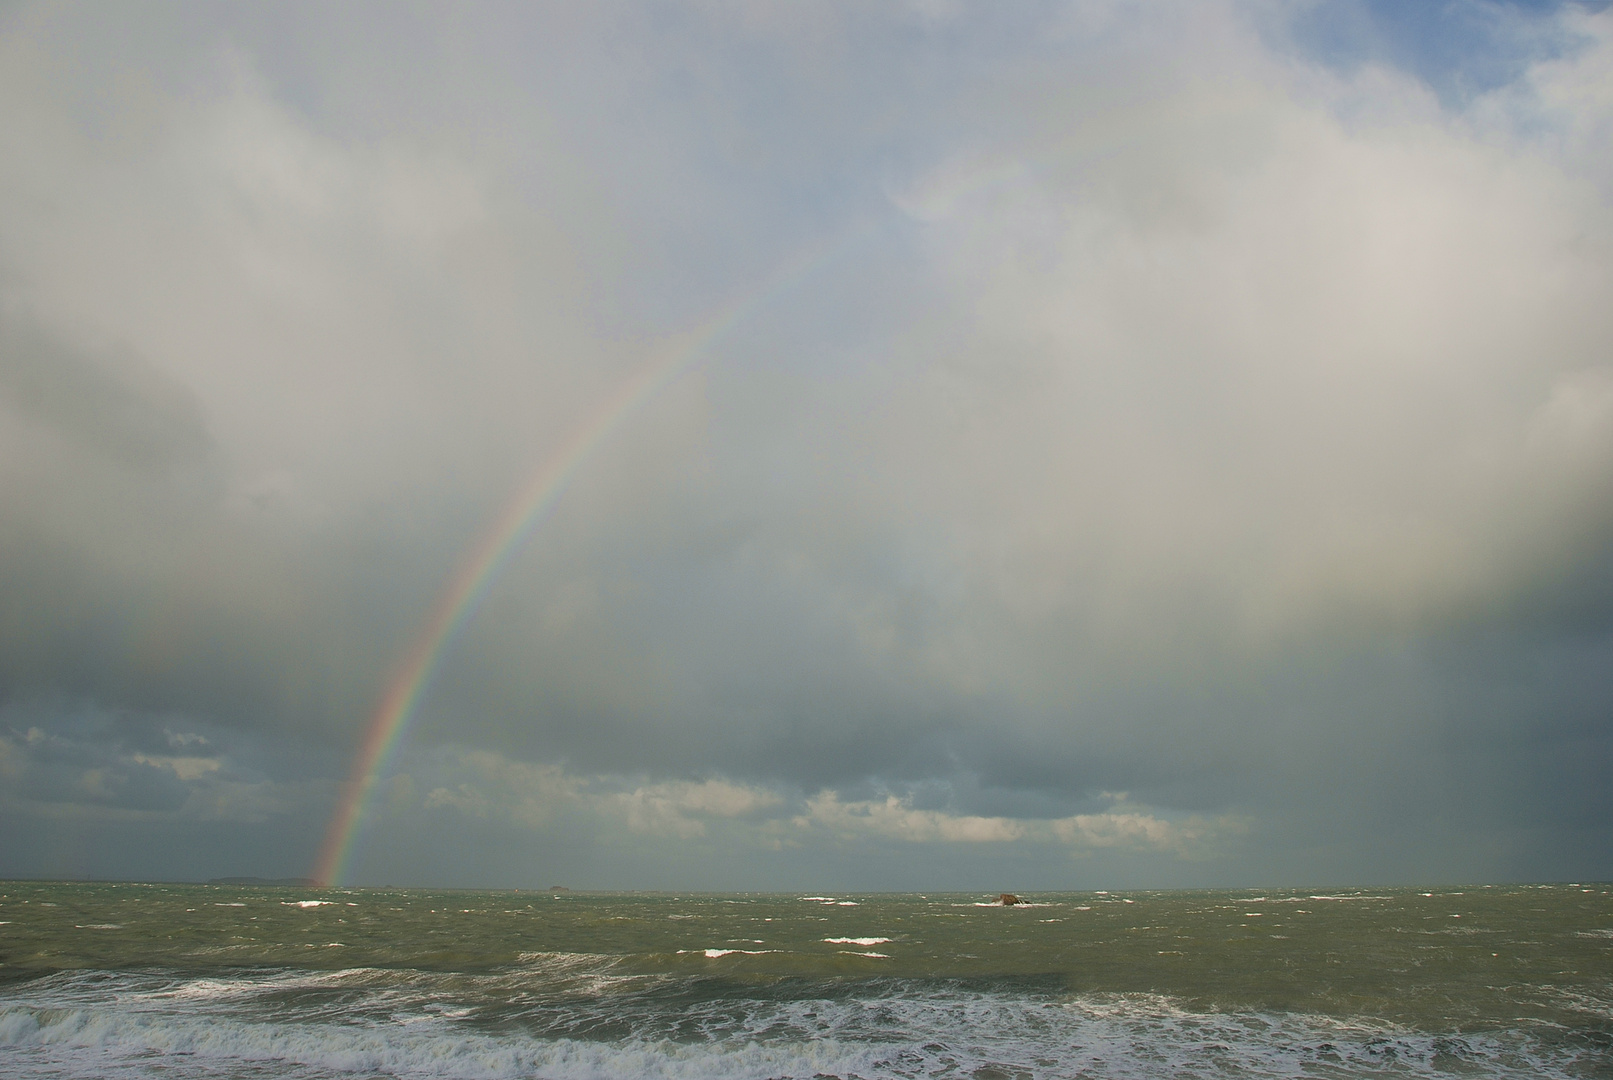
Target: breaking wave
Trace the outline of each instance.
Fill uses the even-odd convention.
[[[1047,1078],[1383,1076],[1563,1077],[1607,1074],[1610,1049],[1605,1039],[1546,1026],[1466,1035],[1420,1033],[1377,1022],[1350,1022],[1303,1014],[1192,1011],[1173,999],[1151,995],[1060,995],[909,980],[798,984],[788,988],[717,989],[694,980],[613,978],[611,958],[576,955],[534,956],[520,969],[485,975],[355,969],[336,972],[244,973],[193,979],[160,973],[63,973],[12,987],[0,998],[0,1071],[13,1078],[274,1077],[319,1080],[395,1077],[401,1080],[501,1080],[505,1078],[691,1080],[813,1076],[1019,1080]]]

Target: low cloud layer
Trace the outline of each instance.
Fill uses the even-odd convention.
[[[367,723],[454,571],[533,475],[566,451],[627,383],[721,311],[734,311],[688,373],[615,423],[443,653],[362,818],[353,881],[751,888],[1056,887],[1605,876],[1613,657],[1613,319],[1613,15],[1569,4],[1547,10],[1471,2],[1416,26],[1359,5],[1035,6],[1019,10],[594,6],[466,15],[172,8],[137,20],[23,5],[0,16],[0,131],[15,153],[0,168],[0,874],[178,877],[307,874]],[[1461,58],[1431,42],[1460,29]]]

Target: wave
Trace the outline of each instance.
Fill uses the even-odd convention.
[[[736,1080],[765,1077],[1014,1078],[1108,1077],[1118,1080],[1179,1074],[1266,1078],[1317,1075],[1565,1077],[1607,1073],[1610,1046],[1547,1027],[1461,1035],[1414,1032],[1382,1023],[1269,1012],[1202,1012],[1156,994],[1058,996],[888,979],[785,997],[726,985],[721,995],[701,994],[698,980],[614,986],[599,994],[532,992],[533,969],[608,971],[608,957],[534,957],[533,968],[487,976],[369,969],[186,979],[160,974],[73,973],[12,987],[0,1000],[0,1072],[16,1080],[150,1077],[156,1060],[169,1080],[272,1075],[307,1080],[356,1080],[373,1077],[457,1080],[628,1078],[635,1080]]]

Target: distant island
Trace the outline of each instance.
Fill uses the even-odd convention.
[[[265,878],[249,876],[239,876],[237,877],[225,877],[210,879],[205,883],[211,885],[226,885],[315,887],[320,884],[317,880],[305,877],[289,878]]]

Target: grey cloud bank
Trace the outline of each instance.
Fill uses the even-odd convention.
[[[1019,8],[688,5],[428,9],[168,7],[141,14],[20,5],[0,19],[0,178],[0,874],[150,878],[307,874],[370,714],[452,573],[510,500],[658,352],[736,300],[743,313],[692,372],[615,426],[443,656],[364,816],[350,878],[358,883],[769,889],[1079,887],[1609,877],[1613,751],[1613,17],[1604,9],[1456,5],[1465,53],[1363,5],[1206,4],[1179,11],[1119,3]]]

